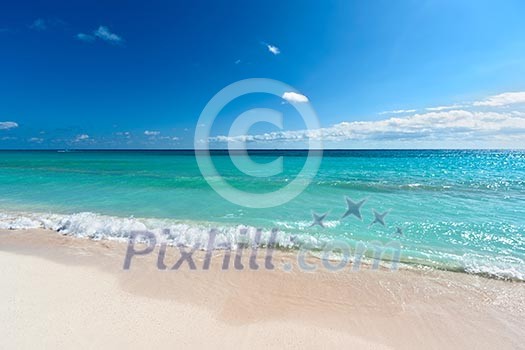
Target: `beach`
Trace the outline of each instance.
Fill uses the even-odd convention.
[[[522,282],[514,282],[433,269],[370,270],[365,266],[359,271],[343,270],[336,272],[319,269],[313,272],[307,272],[294,268],[289,271],[259,269],[221,270],[222,251],[214,251],[209,270],[182,268],[175,270],[157,270],[157,253],[134,257],[129,270],[122,270],[127,247],[123,242],[85,239],[62,235],[50,230],[0,230],[0,269],[2,277],[0,301],[2,333],[0,348],[143,348],[147,347],[166,348],[222,348],[228,346],[243,348],[314,348],[405,349],[458,349],[465,348],[488,349],[510,349],[525,348],[521,341],[525,335],[525,289]],[[276,265],[288,260],[293,264],[294,252],[276,251],[274,258]],[[168,247],[165,262],[169,267],[178,259],[176,247]],[[197,252],[195,262],[199,267],[204,259],[204,252]]]
[[[0,93],[0,350],[49,349],[428,349],[525,350],[525,86],[524,1],[491,2],[459,1],[215,1],[81,2],[6,1],[0,15]]]

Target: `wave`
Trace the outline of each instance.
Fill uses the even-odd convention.
[[[199,222],[170,219],[123,217],[110,216],[91,212],[83,212],[71,214],[16,212],[0,212],[0,230],[49,229],[65,235],[96,240],[108,240],[127,241],[135,231],[149,231],[157,237],[157,242],[165,242],[172,246],[196,247],[200,249],[207,249],[211,230],[215,230],[216,236],[213,249],[236,249],[241,245],[247,247],[253,245],[257,240],[262,247],[267,245],[272,235],[272,229],[259,229],[253,226],[237,225],[227,225],[223,223]],[[444,254],[437,251],[432,255],[417,251],[406,251],[400,244],[401,254],[399,261],[402,266],[416,266],[474,274],[494,278],[510,280],[525,281],[525,266],[521,258],[499,257],[490,257],[468,254]],[[296,250],[306,247],[320,257],[323,250],[333,242],[336,237],[325,235],[315,235],[306,230],[311,222],[301,221],[299,222],[276,222],[277,230],[273,244],[280,250]],[[392,267],[392,254],[385,254],[383,266]],[[364,263],[371,263],[374,252],[365,253]],[[368,249],[374,249],[378,241],[364,242]],[[328,227],[338,227],[338,222],[326,222]],[[355,248],[359,241],[347,241],[348,245]],[[260,239],[255,238],[260,231]],[[337,256],[331,255],[331,259]]]
[[[235,248],[241,243],[246,244],[253,243],[258,229],[252,226],[238,225],[230,225],[208,222],[196,222],[168,219],[124,217],[118,217],[89,212],[83,212],[71,214],[41,213],[30,213],[26,212],[8,213],[0,213],[0,229],[7,230],[47,229],[66,235],[97,240],[107,239],[112,240],[127,241],[135,231],[147,231],[155,234],[159,241],[166,240],[170,245],[179,246],[195,246],[206,247],[209,239],[209,234],[212,229],[217,232],[214,249]],[[284,231],[277,231],[275,243],[277,247],[288,249],[296,248],[306,243],[314,247],[321,247],[325,245],[321,240],[311,236],[294,234]],[[269,242],[272,229],[260,230],[260,243]]]

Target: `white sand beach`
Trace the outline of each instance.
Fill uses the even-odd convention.
[[[125,244],[109,241],[96,241],[62,236],[50,230],[0,231],[0,267],[2,278],[0,301],[2,332],[0,344],[1,349],[64,348],[197,348],[311,348],[418,349],[423,346],[429,349],[511,349],[524,348],[522,341],[525,335],[525,289],[523,283],[496,280],[458,273],[425,270],[339,272],[319,271],[310,273],[294,270],[290,272],[261,270],[220,271],[221,252],[216,252],[209,271],[184,269],[159,271],[156,267],[156,254],[137,257],[128,271],[122,269],[126,248]],[[275,261],[284,261],[291,258],[290,253],[276,252]],[[175,250],[168,250],[165,261],[173,263],[177,259]]]

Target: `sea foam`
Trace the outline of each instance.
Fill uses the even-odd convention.
[[[9,230],[48,229],[67,235],[98,240],[103,239],[125,241],[136,231],[148,231],[156,235],[160,241],[165,240],[171,245],[178,246],[190,246],[207,247],[211,230],[216,230],[214,249],[236,248],[239,243],[248,244],[253,243],[257,232],[257,228],[250,226],[192,222],[167,219],[125,217],[117,217],[88,212],[69,214],[41,213],[5,213],[0,213],[0,229]],[[323,245],[316,238],[291,234],[285,231],[277,231],[275,242],[277,247],[290,249],[306,242],[315,247]],[[272,230],[262,230],[260,241],[263,246],[270,240]]]
[[[216,230],[216,238],[212,249],[237,249],[240,245],[249,246],[255,243],[255,239],[258,229],[252,226],[238,225],[227,225],[223,223],[197,222],[170,219],[123,217],[118,217],[89,212],[83,212],[71,214],[16,212],[0,212],[0,229],[9,230],[46,229],[65,235],[96,240],[108,240],[127,241],[134,231],[148,231],[156,235],[158,242],[166,241],[168,245],[174,246],[193,247],[200,249],[207,249],[211,230]],[[431,267],[448,270],[465,272],[488,277],[525,281],[525,268],[521,260],[511,261],[504,259],[498,259],[466,254],[460,255],[446,254],[448,263],[436,262],[430,257],[424,260],[410,261],[406,259],[415,252],[401,250],[401,263]],[[298,249],[305,247],[314,251],[322,251],[331,241],[329,236],[315,236],[308,232],[301,232],[310,225],[306,220],[294,223],[276,222],[279,229],[275,237],[275,246],[280,249]],[[272,229],[262,229],[259,242],[260,246],[266,246],[270,240]],[[329,222],[329,227],[337,226],[338,222]]]

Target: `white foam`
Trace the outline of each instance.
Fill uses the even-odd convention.
[[[468,273],[481,275],[494,277],[504,279],[525,281],[525,269],[522,265],[495,263],[488,264],[477,261],[476,263],[472,262],[467,263],[464,270]]]
[[[0,212],[0,229],[18,230],[31,229],[47,229],[56,231],[62,234],[98,240],[102,239],[126,241],[134,231],[148,231],[155,234],[159,243],[165,240],[170,245],[192,247],[196,246],[201,249],[206,249],[212,229],[218,230],[213,249],[236,249],[240,243],[250,245],[255,242],[257,228],[252,226],[234,225],[185,221],[181,220],[108,216],[89,212],[70,214],[38,213],[18,212],[14,213],[6,212]],[[312,222],[302,221],[298,222],[275,222],[276,227],[280,228],[277,234],[275,242],[277,247],[284,249],[293,249],[303,247],[310,249],[323,249],[330,241],[330,237],[325,235],[313,235],[308,228]],[[512,261],[502,262],[495,259],[485,260],[479,257],[464,256],[459,260],[465,272],[501,278],[525,281],[525,270],[522,263]],[[272,234],[271,230],[262,230],[260,243],[263,247],[268,243]],[[337,226],[339,221],[327,222],[329,227]],[[169,230],[169,235],[164,234],[165,230]]]
[[[412,183],[407,185],[409,186],[407,187],[414,188],[420,187],[423,186],[419,183]]]
[[[311,228],[319,228],[319,226],[312,226],[312,221],[301,221],[289,222],[277,221],[273,223],[278,227],[282,227],[287,229],[302,230],[300,231],[305,230]],[[340,225],[340,221],[338,220],[326,220],[328,221],[323,221],[323,225],[328,228],[334,228]]]
[[[50,229],[68,235],[94,239],[127,240],[134,231],[148,231],[154,233],[160,242],[165,239],[170,245],[183,246],[198,246],[206,248],[209,238],[209,232],[213,229],[217,230],[214,248],[219,249],[230,247],[234,248],[240,243],[251,244],[255,240],[257,228],[249,226],[191,222],[178,220],[107,216],[95,213],[85,212],[70,214],[34,213],[5,213],[0,213],[0,229],[20,230],[29,229]],[[305,239],[299,239],[297,235],[293,235],[283,231],[278,231],[275,242],[279,248],[292,248]],[[260,243],[265,246],[270,240],[271,230],[262,230]],[[312,244],[316,244],[315,240],[307,240]],[[169,235],[164,234],[168,229]]]

